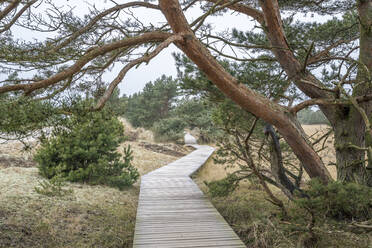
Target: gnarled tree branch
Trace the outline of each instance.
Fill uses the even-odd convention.
[[[85,33],[90,29],[100,20],[105,16],[114,12],[117,11],[128,8],[133,7],[141,6],[143,7],[155,9],[159,9],[159,6],[157,5],[152,4],[144,2],[140,2],[136,1],[138,2],[132,2],[119,5],[117,5],[102,12],[94,17],[87,25],[73,33],[66,39],[57,46],[51,49],[49,52],[56,52],[74,40],[81,35]]]
[[[136,45],[151,42],[160,42],[166,40],[172,34],[161,32],[154,31],[156,32],[149,32],[142,35],[136,37],[128,38],[115,42],[101,46],[97,47],[91,49],[71,66],[64,70],[46,79],[35,82],[28,84],[23,84],[9,85],[0,87],[0,93],[2,93],[21,90],[28,94],[38,89],[45,88],[69,77],[78,72],[89,62],[95,58],[117,49]]]
[[[273,102],[243,85],[239,84],[236,78],[230,75],[213,57],[195,36],[187,22],[187,21],[177,0],[160,0],[159,4],[174,33],[185,33],[185,39],[181,42],[176,42],[176,44],[207,76],[221,91],[244,109],[250,112],[256,116],[276,126],[278,130],[283,136],[291,147],[297,156],[304,165],[307,172],[311,177],[318,177],[324,182],[328,182],[331,178],[329,173],[318,155],[300,131],[300,127],[295,124],[285,108]]]
[[[112,94],[114,90],[117,86],[123,79],[128,71],[135,66],[136,66],[144,62],[148,63],[149,61],[157,55],[165,48],[169,46],[170,44],[183,39],[182,34],[179,34],[171,36],[163,42],[157,47],[156,47],[154,51],[147,55],[140,58],[134,60],[129,63],[122,69],[114,80],[113,80],[104,94],[99,100],[97,104],[94,109],[95,110],[99,110],[103,108],[105,104]]]

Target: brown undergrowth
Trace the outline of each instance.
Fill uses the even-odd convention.
[[[194,180],[210,199],[220,213],[249,248],[288,248],[317,247],[322,248],[331,247],[350,248],[348,247],[368,248],[372,247],[372,230],[349,220],[337,221],[330,218],[317,218],[313,227],[311,217],[307,211],[288,201],[279,189],[274,187],[270,187],[276,197],[280,199],[287,205],[288,211],[288,216],[284,218],[280,210],[267,200],[267,196],[261,187],[258,182],[243,181],[236,190],[229,195],[224,197],[214,197],[208,193],[208,188],[205,183],[221,179],[238,168],[230,167],[226,168],[222,165],[213,163],[213,159],[209,159],[207,163],[194,176]],[[330,136],[330,141],[326,141],[327,147],[321,151],[321,156],[325,164],[332,163],[335,159],[335,155],[333,145],[333,138]],[[315,133],[314,137],[318,137],[324,134],[326,126],[320,125],[307,125],[303,128],[310,135]],[[332,176],[336,179],[336,171],[333,167],[329,167]],[[317,144],[318,149],[321,149],[322,144]],[[372,220],[367,222],[371,225]]]
[[[8,142],[0,146],[0,154],[4,159],[0,161],[0,248],[23,248],[72,247],[76,248],[85,247],[98,247],[102,248],[111,247],[132,247],[132,242],[135,224],[136,210],[139,191],[139,181],[132,187],[122,191],[104,186],[92,186],[75,183],[65,183],[63,188],[71,193],[61,196],[48,196],[36,193],[34,188],[40,186],[39,182],[43,180],[38,174],[38,170],[30,160],[32,154],[22,151],[22,145],[15,142]],[[146,149],[140,144],[145,142],[149,144],[153,143],[151,132],[145,130],[133,129],[128,123],[124,123],[128,133],[134,133],[136,137],[122,144],[121,146],[132,145],[134,159],[133,163],[138,169],[141,175],[145,174],[178,159],[178,157]],[[163,144],[153,144],[159,148]],[[167,151],[173,146],[167,145]],[[182,151],[187,153],[188,149]],[[120,146],[119,151],[123,151]]]
[[[21,247],[131,247],[133,236],[139,187],[139,182],[127,190],[121,191],[107,187],[67,183],[63,188],[71,189],[73,193],[60,197],[50,197],[37,194],[34,189],[42,178],[38,175],[37,168],[29,164],[25,165],[21,161],[29,161],[30,154],[22,152],[18,143],[0,145],[0,152],[6,159],[2,166],[0,162],[0,248]],[[316,242],[310,242],[308,227],[311,219],[307,212],[288,202],[278,189],[272,188],[276,196],[288,204],[289,218],[283,219],[279,210],[266,200],[266,195],[257,184],[249,182],[243,182],[237,190],[227,197],[210,197],[212,202],[248,247],[264,248],[269,247],[283,247],[287,248],[296,247],[371,247],[372,237],[368,230],[361,228],[357,228],[349,222],[339,222],[328,219],[318,221],[313,229],[317,238]],[[179,158],[162,153],[157,148],[164,145],[154,143],[151,133],[146,131],[131,128],[127,123],[126,128],[133,136],[130,141],[125,142],[122,146],[132,145],[135,164],[141,176]],[[203,191],[207,192],[207,188],[204,182],[221,179],[235,169],[231,167],[226,170],[220,165],[216,165],[211,158],[206,165],[195,175],[195,181],[199,184]],[[333,161],[333,147],[325,149],[323,159]],[[167,145],[166,147],[178,152],[189,153],[184,148]],[[143,142],[156,145],[156,149],[149,149],[143,146]],[[323,127],[315,126],[304,129],[318,130]],[[319,135],[324,131],[320,130]]]

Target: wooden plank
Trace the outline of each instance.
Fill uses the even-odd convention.
[[[184,157],[161,168],[142,176],[133,247],[136,248],[181,248],[196,247],[201,248],[214,247],[239,248],[246,247],[232,229],[204,195],[190,177],[195,172],[203,165],[212,154],[214,149],[208,146],[203,146],[195,145],[196,150]]]

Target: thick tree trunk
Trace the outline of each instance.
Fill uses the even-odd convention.
[[[365,94],[372,94],[372,0],[360,0],[358,7],[358,9],[360,20],[360,55],[359,59],[361,63],[366,67],[364,68],[359,68],[358,73],[358,82],[365,82],[358,85],[355,89],[355,94],[358,96]],[[365,146],[367,149],[368,165],[367,175],[368,173],[368,185],[372,186],[372,125],[371,127],[372,119],[372,102],[370,101],[360,104],[361,108],[365,111],[366,115],[369,119],[369,122],[363,131],[365,135]]]
[[[331,123],[335,131],[336,162],[337,162],[338,179],[342,181],[350,181],[365,184],[372,184],[371,177],[372,170],[366,170],[364,161],[366,153],[362,150],[353,148],[349,144],[359,147],[363,147],[372,145],[372,143],[365,144],[365,137],[366,131],[365,124],[358,110],[352,106],[348,107],[326,106],[319,106]],[[265,18],[265,23],[267,26],[267,34],[270,41],[273,46],[283,48],[273,50],[276,57],[289,76],[303,92],[312,98],[333,98],[330,94],[317,87],[313,87],[312,84],[321,86],[321,83],[312,75],[304,70],[299,62],[294,56],[287,43],[281,21],[278,4],[276,0],[260,0],[261,5]],[[370,73],[372,70],[372,38],[371,34],[372,12],[372,0],[360,0],[358,4],[359,15],[361,22],[360,55],[360,60],[365,66],[360,66],[358,74],[358,82],[366,81],[366,83],[360,84],[354,89],[353,96],[361,96],[372,93],[372,87],[365,68],[368,68]],[[372,103],[367,102],[360,105],[371,119],[372,107]],[[312,83],[311,84],[303,83],[304,81]],[[372,135],[371,138],[366,140],[372,140]],[[372,159],[372,152],[370,156]]]
[[[337,116],[337,120],[334,126],[334,141],[336,153],[337,180],[348,182],[355,182],[361,184],[367,184],[367,173],[364,162],[365,153],[364,151],[353,148],[350,144],[360,147],[364,147],[364,134],[365,126],[359,113],[352,107],[343,108],[345,109],[340,109]]]
[[[292,148],[295,154],[304,165],[304,167],[310,177],[318,177],[325,183],[331,180],[329,173],[318,155],[308,141],[301,127],[296,124],[292,115],[284,108],[279,105],[274,103],[243,85],[239,84],[237,80],[227,72],[224,69],[213,57],[195,36],[190,28],[177,0],[160,0],[159,4],[164,14],[174,33],[183,34],[185,38],[183,42],[177,42],[176,44],[207,76],[221,91],[244,109],[250,112],[269,123],[275,126]]]
[[[365,123],[356,108],[352,106],[348,108],[326,105],[320,106],[320,108],[330,122],[335,131],[335,143],[338,175],[338,179],[344,181],[350,181],[362,183],[372,186],[372,133],[366,128]],[[322,89],[324,85],[310,73],[306,71],[304,67],[294,55],[287,43],[285,34],[283,29],[277,0],[259,0],[262,10],[253,12],[249,6],[235,4],[229,8],[252,17],[256,19],[263,26],[271,45],[274,47],[273,52],[278,61],[291,79],[301,91],[311,98],[330,99],[334,97],[331,93]],[[354,88],[353,96],[360,96],[372,94],[372,85],[366,67],[372,75],[372,0],[357,0],[360,24],[360,62],[365,66],[360,66],[357,81],[363,83]],[[359,104],[372,123],[372,102],[366,102]],[[350,148],[350,144],[359,147],[365,147],[369,149],[368,156],[368,166],[366,171],[364,162],[365,156],[365,152],[359,149]],[[216,0],[207,0],[216,3]],[[221,4],[226,2],[225,0],[219,3]]]
[[[334,126],[335,132],[335,143],[337,163],[338,179],[344,181],[355,182],[367,185],[372,186],[372,170],[367,168],[365,160],[367,154],[361,148],[372,149],[372,138],[371,127],[367,127],[366,123],[361,114],[353,105],[349,108],[345,108],[340,110],[337,116],[337,121]],[[359,60],[360,64],[358,68],[357,80],[358,84],[355,86],[352,97],[355,97],[372,94],[372,84],[371,80],[372,66],[372,0],[358,0],[358,9],[360,24],[360,49]],[[370,122],[372,121],[372,101],[368,102],[360,103],[359,106],[363,112],[364,111]],[[367,151],[368,159],[368,167],[372,167],[372,156],[371,151]]]

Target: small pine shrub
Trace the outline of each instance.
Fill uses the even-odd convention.
[[[296,199],[295,203],[299,206],[311,211],[312,212],[321,217],[328,217],[340,220],[345,219],[352,220],[350,219],[364,220],[372,217],[372,189],[366,186],[353,183],[331,182],[326,185],[322,184],[319,180],[310,180],[308,188],[303,191],[307,197]]]
[[[39,186],[37,186],[33,189],[38,193],[49,197],[57,196],[61,197],[72,194],[74,190],[70,189],[66,189],[62,188],[65,186],[64,180],[57,176],[56,176],[50,180],[44,180],[39,182]]]
[[[209,192],[213,198],[214,197],[221,197],[229,195],[232,192],[238,187],[239,182],[236,176],[234,175],[230,175],[223,179],[210,182],[204,182],[208,187]]]
[[[182,143],[183,141],[184,134],[183,132],[186,126],[186,123],[181,118],[175,117],[170,117],[172,118],[163,119],[155,123],[153,127],[154,135],[155,140],[159,142],[169,142],[169,141],[178,143]]]
[[[120,159],[121,155],[117,152],[117,148],[124,139],[123,126],[116,118],[106,112],[96,112],[70,116],[63,127],[56,128],[51,137],[42,139],[41,146],[33,158],[39,164],[39,171],[41,175],[49,179],[53,178],[57,176],[71,182],[83,182],[91,184],[102,184],[116,187],[120,189],[131,185],[138,179],[139,175],[136,169],[131,164],[133,158],[130,146],[124,149],[124,157],[122,161]]]

